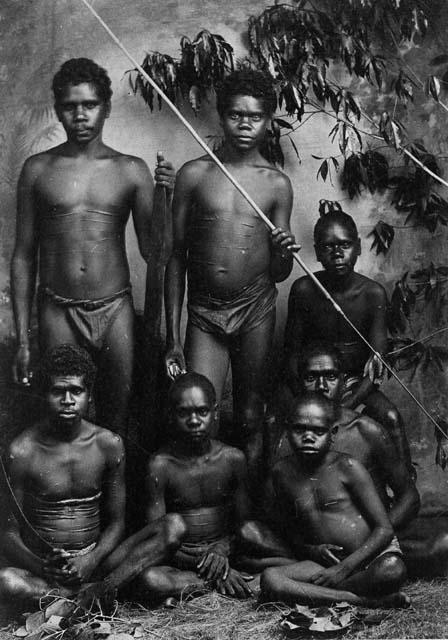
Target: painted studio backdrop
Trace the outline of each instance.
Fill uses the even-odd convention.
[[[83,5],[75,0],[3,0],[0,7],[0,102],[1,106],[0,149],[0,324],[2,392],[0,420],[6,434],[11,423],[17,424],[18,391],[8,384],[14,338],[9,283],[9,264],[15,235],[15,189],[21,166],[27,156],[63,141],[63,132],[52,111],[51,78],[62,62],[71,57],[91,57],[109,71],[113,86],[112,113],[105,127],[104,141],[120,151],[143,157],[153,171],[158,149],[178,168],[187,160],[203,152],[166,107],[151,113],[141,97],[132,93],[126,72],[132,66]],[[405,223],[406,217],[392,204],[393,192],[388,188],[372,193],[365,186],[352,198],[341,187],[341,174],[330,161],[331,172],[324,181],[316,176],[324,158],[340,155],[338,142],[327,135],[335,123],[324,113],[311,118],[291,134],[300,158],[287,138],[283,139],[284,169],[292,180],[295,199],[291,227],[302,247],[302,257],[312,269],[317,269],[312,243],[312,232],[321,199],[336,200],[356,219],[364,248],[357,266],[361,272],[383,283],[391,297],[396,283],[408,274],[404,282],[415,294],[401,334],[410,341],[438,332],[411,358],[401,361],[399,374],[434,417],[448,419],[448,358],[443,350],[448,346],[447,318],[448,239],[443,220],[432,229]],[[255,0],[164,0],[97,0],[92,4],[139,62],[148,51],[159,51],[177,58],[181,36],[193,38],[203,28],[219,34],[232,45],[238,58],[247,55],[247,22],[250,15],[259,15],[268,5]],[[433,427],[396,383],[387,381],[384,388],[403,414],[414,460],[417,464],[418,484],[422,497],[422,513],[443,515],[448,508],[448,471],[435,464],[437,444]],[[448,173],[447,111],[433,97],[448,101],[447,83],[424,92],[414,86],[414,103],[401,121],[435,156],[443,175]],[[434,2],[435,25],[423,41],[417,40],[397,52],[418,77],[426,78],[430,74],[446,74],[448,13],[439,2]],[[386,88],[381,98],[368,82],[349,75],[346,69],[334,65],[330,71],[359,98],[378,122],[384,109],[394,109],[395,92]],[[142,309],[146,268],[139,255],[131,223],[128,230],[128,252],[137,311]],[[219,125],[212,100],[204,104],[197,116],[186,101],[181,110],[203,137],[220,135]],[[369,234],[381,219],[394,228],[395,239],[386,253],[369,250],[374,237]],[[289,290],[293,280],[302,275],[296,264],[290,278],[279,286],[277,344],[281,344]],[[398,168],[405,165],[403,155],[389,153],[390,164]],[[448,188],[438,184],[439,196],[448,199]]]

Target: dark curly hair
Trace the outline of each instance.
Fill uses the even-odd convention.
[[[342,373],[342,356],[340,351],[333,343],[323,340],[318,340],[305,344],[299,355],[298,370],[301,377],[305,368],[311,358],[322,356],[328,356],[332,358],[338,370]]]
[[[87,58],[73,58],[64,62],[53,78],[52,87],[56,103],[60,101],[67,85],[78,85],[82,83],[89,83],[95,86],[99,98],[105,102],[110,102],[112,94],[111,81],[105,69],[101,67],[92,60]]]
[[[277,105],[277,99],[272,80],[268,74],[260,71],[249,69],[241,69],[233,72],[227,76],[217,88],[217,100],[216,105],[218,113],[222,117],[229,105],[232,97],[239,95],[248,95],[259,99],[262,101],[265,113],[271,115],[275,112]]]
[[[354,219],[348,214],[342,211],[333,211],[335,212],[328,213],[320,217],[314,227],[314,241],[317,245],[321,234],[325,230],[332,224],[335,223],[339,224],[347,229],[354,239],[358,239],[358,230]]]
[[[208,378],[201,374],[194,372],[188,372],[177,377],[170,387],[168,393],[168,406],[171,410],[177,401],[181,393],[185,390],[193,387],[197,387],[201,388],[210,404],[213,405],[216,403],[216,392],[214,386]]]
[[[92,387],[95,379],[96,371],[96,367],[89,353],[84,349],[75,345],[69,344],[61,344],[47,351],[41,359],[36,372],[35,382],[40,391],[44,393],[49,390],[52,382],[52,378],[56,376],[83,376],[83,381],[89,391]]]
[[[334,423],[337,417],[337,410],[336,403],[332,400],[315,391],[308,391],[294,399],[294,401],[291,406],[291,410],[286,421],[286,428],[294,424],[294,417],[299,408],[306,407],[312,404],[316,404],[327,412],[327,424],[330,425]]]

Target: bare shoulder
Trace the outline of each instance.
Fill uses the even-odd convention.
[[[370,278],[361,274],[357,273],[358,283],[362,288],[364,293],[370,297],[372,297],[372,302],[379,301],[383,302],[387,300],[387,296],[385,288],[381,284]]]
[[[294,281],[291,287],[290,296],[300,298],[315,294],[315,286],[312,282],[310,276],[303,276]]]
[[[268,164],[262,167],[263,171],[266,173],[273,188],[278,189],[284,190],[292,192],[292,185],[289,177],[282,170],[272,165]]]
[[[348,482],[356,480],[365,475],[368,475],[368,472],[362,463],[351,456],[347,454],[338,452],[330,452],[333,456],[332,462],[336,464],[341,475],[341,480]]]
[[[95,438],[97,444],[110,461],[115,460],[119,463],[124,455],[124,445],[121,437],[116,433],[108,429],[97,426],[87,422],[87,431],[91,429],[92,430],[92,434]]]
[[[212,453],[218,457],[223,458],[230,464],[239,466],[246,465],[246,458],[243,452],[235,447],[223,443],[223,442],[216,440],[212,440]]]
[[[52,161],[53,156],[52,149],[50,149],[33,155],[27,158],[23,165],[21,174],[22,178],[31,181],[35,180],[47,167]]]
[[[35,426],[25,430],[20,434],[10,443],[8,451],[8,461],[10,465],[19,466],[26,465],[33,456],[36,450],[38,435],[38,427]]]
[[[194,182],[198,180],[210,170],[215,168],[215,166],[208,156],[205,155],[185,162],[177,173],[177,179],[187,183]]]
[[[148,166],[144,160],[139,157],[121,153],[110,148],[110,159],[114,161],[119,166],[120,170],[126,174],[130,180],[131,178],[137,182],[143,179],[146,181],[150,172]]]
[[[169,471],[173,457],[167,450],[163,449],[158,451],[154,454],[150,456],[147,465],[147,472],[148,476],[154,479],[158,483],[166,477]]]
[[[353,423],[356,427],[361,436],[372,444],[378,444],[386,442],[389,437],[385,429],[381,425],[372,418],[363,414],[359,414]]]

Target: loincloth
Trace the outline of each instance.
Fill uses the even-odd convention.
[[[231,508],[227,505],[194,509],[178,512],[183,519],[187,528],[186,536],[173,558],[173,565],[181,569],[195,569],[201,557],[206,553],[217,547],[226,555],[230,555],[232,538],[229,534]]]
[[[31,494],[25,494],[24,510],[30,523],[37,533],[53,547],[62,549],[73,555],[84,555],[94,548],[100,535],[100,505],[101,491],[95,495],[84,498],[53,501],[46,500]],[[24,527],[21,532],[21,536],[25,544],[37,555],[41,555],[42,551],[34,537]]]
[[[204,332],[225,336],[236,336],[250,331],[262,323],[267,316],[275,311],[277,292],[275,285],[269,276],[264,273],[259,276],[249,285],[239,290],[229,299],[222,299],[198,292],[189,291],[188,304],[188,317],[190,322]]]
[[[131,285],[112,295],[95,300],[66,298],[57,294],[47,287],[40,286],[38,292],[39,306],[52,305],[64,310],[66,320],[73,330],[91,347],[101,349],[105,340],[107,333],[123,306],[127,298],[131,296]]]

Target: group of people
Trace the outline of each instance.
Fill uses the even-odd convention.
[[[17,233],[11,277],[18,346],[13,371],[18,384],[31,384],[29,323],[38,273],[38,319],[41,359],[32,381],[45,400],[46,417],[17,436],[10,446],[8,472],[18,511],[12,512],[3,528],[3,559],[0,571],[0,593],[3,597],[36,600],[57,586],[63,595],[78,590],[82,584],[101,581],[103,590],[124,589],[153,602],[210,586],[227,596],[250,597],[253,575],[261,573],[262,598],[311,604],[345,601],[367,606],[402,607],[410,601],[400,590],[408,572],[443,576],[448,568],[448,543],[444,535],[417,545],[408,543],[404,532],[419,510],[419,502],[405,429],[399,411],[379,389],[382,365],[306,275],[295,281],[290,292],[283,365],[274,385],[272,350],[276,303],[276,283],[286,279],[292,270],[292,253],[300,248],[291,232],[292,190],[289,178],[265,159],[263,152],[267,128],[276,107],[275,91],[264,73],[243,69],[228,75],[217,92],[217,107],[224,138],[219,158],[253,197],[275,227],[271,233],[207,155],[186,163],[175,177],[172,165],[159,156],[154,188],[166,188],[173,215],[172,250],[165,276],[167,407],[163,446],[148,459],[146,479],[137,478],[146,525],[134,532],[125,527],[125,433],[133,373],[134,314],[125,244],[125,226],[132,213],[141,255],[148,260],[150,233],[166,223],[153,203],[154,182],[143,160],[119,153],[102,143],[102,129],[110,112],[111,88],[106,71],[90,60],[82,58],[66,61],[52,80],[56,113],[68,137],[65,143],[27,159],[19,179]],[[386,351],[386,294],[382,286],[354,270],[361,248],[356,223],[340,210],[320,217],[314,228],[315,255],[324,269],[315,275],[379,355]],[[233,433],[229,433],[218,413],[230,364],[233,384]],[[186,341],[182,340],[180,328],[186,281],[188,285]],[[92,393],[95,399],[95,425],[86,418]]]

